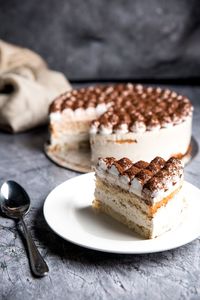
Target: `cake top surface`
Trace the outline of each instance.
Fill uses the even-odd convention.
[[[126,182],[129,186],[133,185],[138,186],[138,183],[144,195],[148,197],[154,197],[156,192],[163,190],[165,191],[169,189],[169,186],[173,186],[180,181],[183,175],[183,167],[181,161],[178,159],[173,157],[166,161],[163,158],[159,157],[154,158],[150,163],[144,161],[140,161],[133,163],[127,158],[123,158],[119,160],[112,157],[105,158],[99,158],[98,162],[97,169],[101,169],[105,172],[111,173],[111,174],[121,178],[125,177],[127,179]]]
[[[90,107],[96,107],[101,104],[107,105],[107,109],[98,119],[93,121],[91,128],[91,133],[103,133],[107,128],[107,133],[119,132],[123,133],[132,132],[143,132],[147,130],[151,130],[163,128],[183,122],[186,118],[192,114],[192,106],[188,98],[167,89],[149,87],[145,87],[139,84],[135,85],[129,83],[127,84],[122,84],[103,86],[88,87],[77,90],[73,90],[62,95],[55,100],[50,107],[50,112],[55,112],[62,111],[66,109],[76,110],[78,108],[86,109]]]

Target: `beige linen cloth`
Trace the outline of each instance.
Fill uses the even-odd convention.
[[[39,125],[46,123],[48,118],[48,111],[50,103],[60,94],[72,88],[63,74],[55,71],[49,70],[44,60],[39,55],[28,49],[15,46],[0,40],[0,129],[6,130],[12,132],[18,132],[27,130]]]

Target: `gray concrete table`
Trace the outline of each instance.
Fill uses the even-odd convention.
[[[63,240],[54,234],[49,228],[45,222],[42,211],[44,201],[49,192],[57,185],[70,178],[78,175],[78,173],[58,167],[46,158],[43,152],[43,145],[47,136],[47,128],[39,128],[28,133],[13,135],[0,133],[0,183],[8,179],[16,180],[26,188],[32,199],[32,210],[26,218],[27,223],[42,254],[48,262],[50,269],[49,275],[42,279],[36,279],[31,275],[26,253],[21,239],[13,221],[0,216],[0,299],[12,300],[45,299],[163,299],[200,299],[200,240],[198,239],[180,248],[165,252],[145,255],[125,255],[107,254],[81,248]],[[193,135],[199,144],[200,138],[200,87],[172,87],[190,97],[195,107],[194,118]],[[198,153],[195,158],[186,168],[186,179],[200,188],[200,157]]]

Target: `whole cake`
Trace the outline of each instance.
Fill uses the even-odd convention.
[[[78,149],[84,147],[91,147],[92,163],[96,164],[98,157],[102,157],[113,156],[117,158],[126,156],[135,161],[143,159],[149,162],[156,156],[160,156],[167,160],[172,156],[180,158],[184,157],[187,153],[190,145],[191,137],[192,115],[192,106],[188,98],[166,89],[147,87],[140,85],[134,85],[130,83],[116,85],[89,87],[70,91],[57,98],[52,104],[50,108],[50,149],[54,152],[59,152],[63,157],[68,149]]]
[[[119,160],[112,157],[106,158],[99,158],[95,173],[96,177],[95,199],[92,204],[94,208],[107,214],[124,224],[146,238],[153,238],[159,236],[167,231],[172,229],[180,223],[184,214],[182,213],[185,207],[185,204],[182,191],[183,179],[183,167],[180,160],[175,158],[171,158],[166,161],[160,157],[156,157],[149,163],[143,161],[133,162],[127,158],[123,158]]]

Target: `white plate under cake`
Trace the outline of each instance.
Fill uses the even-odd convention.
[[[91,204],[94,199],[95,182],[94,177],[94,173],[90,173],[81,175],[66,181],[51,191],[46,200],[44,206],[44,216],[47,222],[54,232],[65,239],[79,245],[89,248],[108,252],[125,254],[130,253],[147,253],[168,250],[186,244],[199,237],[200,233],[200,220],[199,216],[200,206],[200,190],[188,182],[184,182],[183,187],[183,193],[187,199],[186,213],[182,223],[177,227],[154,239],[148,239],[144,238],[112,218],[103,213],[99,213],[95,214],[91,206]]]
[[[112,156],[118,159],[124,156],[128,157],[133,161],[137,161],[143,159],[149,163],[155,156],[161,156],[166,160],[173,156],[180,158],[184,157],[188,152],[190,146],[192,121],[192,112],[193,108],[188,98],[166,89],[147,87],[140,85],[134,85],[130,83],[116,85],[89,87],[70,91],[57,98],[52,104],[50,108],[50,143],[49,148],[52,153],[59,153],[64,157],[69,150],[91,147],[91,159],[93,164],[96,164],[98,157],[103,157]]]

